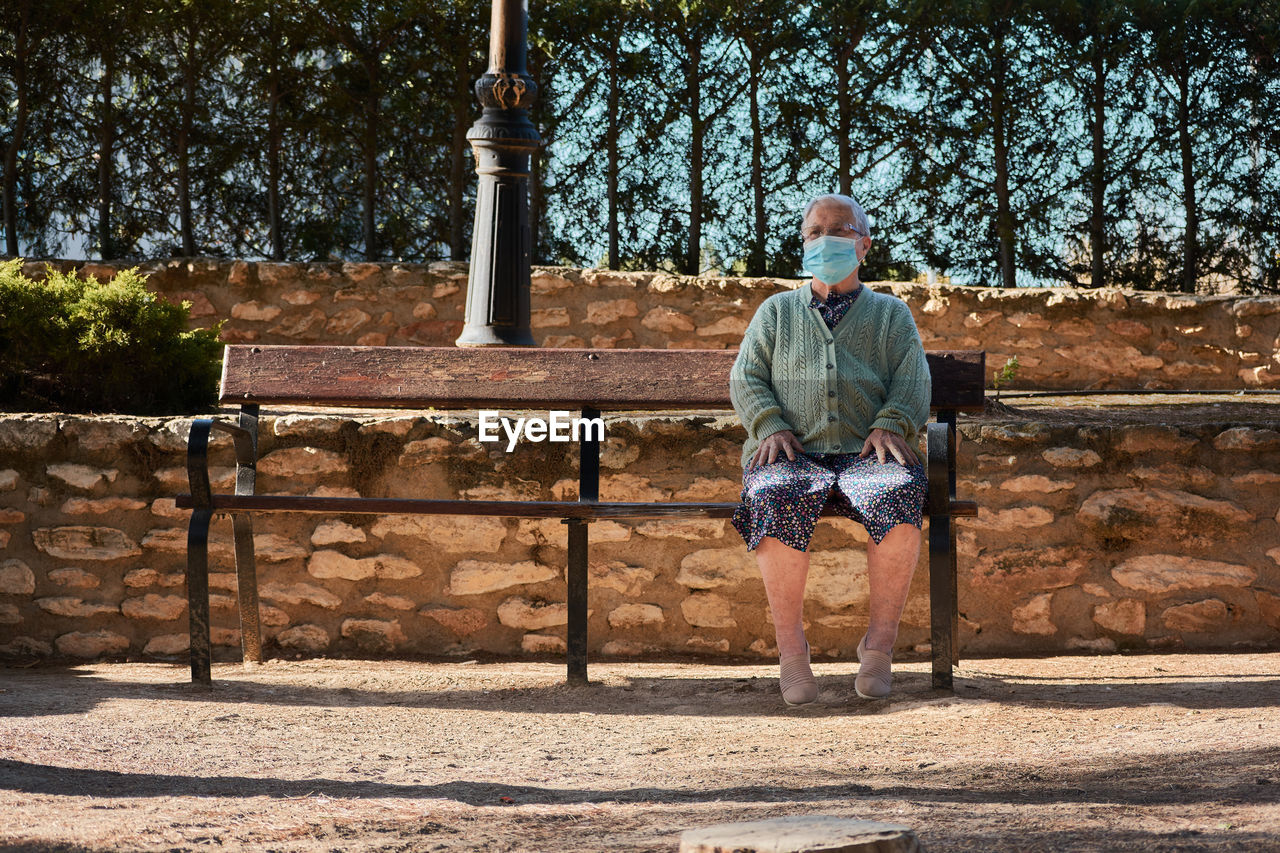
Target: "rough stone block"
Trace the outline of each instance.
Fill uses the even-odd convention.
[[[749,318],[729,315],[707,325],[700,327],[695,331],[699,337],[708,337],[725,335],[733,337],[735,342],[741,339],[746,330],[749,323]]]
[[[533,584],[558,578],[561,574],[554,568],[532,561],[510,563],[461,560],[452,570],[447,594],[455,596],[480,594],[528,584]]]
[[[320,579],[339,578],[347,580],[361,580],[370,578],[391,579],[405,579],[421,575],[422,571],[416,564],[402,557],[386,554],[359,559],[350,557],[334,550],[322,550],[314,552],[308,561],[307,570],[310,575]]]
[[[231,319],[255,322],[268,322],[276,319],[283,313],[281,307],[256,301],[247,301],[234,304],[231,309]]]
[[[735,502],[739,500],[741,489],[741,481],[724,478],[714,478],[696,477],[687,488],[675,492],[672,497],[674,501],[700,502]]]
[[[681,601],[681,612],[686,622],[691,626],[713,628],[735,628],[737,624],[732,616],[731,603],[726,599],[714,593],[696,593]]]
[[[1065,447],[1049,448],[1041,453],[1042,457],[1056,468],[1086,468],[1098,465],[1101,461],[1101,457],[1093,450]]]
[[[1146,606],[1144,602],[1136,599],[1121,599],[1097,605],[1094,609],[1093,621],[1106,630],[1128,635],[1140,636],[1144,634],[1146,621]]]
[[[1177,454],[1181,454],[1197,444],[1196,438],[1182,434],[1178,427],[1142,425],[1140,426],[1127,426],[1119,428],[1115,446],[1117,450],[1132,455],[1155,452]]]
[[[101,580],[98,575],[76,568],[62,568],[49,571],[48,576],[50,581],[60,586],[76,589],[87,589],[100,587]]]
[[[64,502],[60,510],[64,515],[100,515],[134,511],[147,507],[146,501],[127,497],[112,497],[97,499],[71,498]],[[184,514],[190,512],[183,509]]]
[[[1273,450],[1280,447],[1280,432],[1270,429],[1259,429],[1247,427],[1236,427],[1224,431],[1218,434],[1212,442],[1216,450],[1227,452],[1233,452],[1254,453]]]
[[[1051,619],[1051,611],[1052,593],[1043,593],[1033,596],[1025,605],[1012,609],[1012,628],[1014,632],[1031,635],[1053,635],[1057,630]]]
[[[568,618],[567,603],[557,603],[537,602],[523,597],[513,597],[504,601],[496,610],[500,623],[506,626],[531,631],[567,624]]]
[[[367,537],[363,529],[354,526],[342,521],[332,520],[320,523],[313,532],[310,538],[312,544],[318,546],[326,546],[338,544],[349,544],[365,542]]]
[[[372,619],[347,619],[342,622],[340,630],[342,636],[354,640],[358,646],[365,650],[383,653],[391,651],[408,641],[397,619],[388,621]]]
[[[129,642],[127,638],[119,634],[106,630],[98,630],[87,632],[72,632],[57,637],[54,644],[60,654],[88,659],[110,654],[119,654],[128,650]]]
[[[42,610],[53,615],[74,618],[87,618],[106,613],[119,613],[119,608],[115,605],[99,602],[86,602],[77,597],[60,596],[35,599],[34,603]]]
[[[19,610],[17,606],[13,604],[0,602],[0,625],[13,625],[20,624],[23,620]]]
[[[662,624],[665,620],[663,609],[659,606],[651,604],[626,604],[613,609],[608,615],[607,620],[610,626],[619,629],[627,629]]]
[[[119,474],[118,469],[98,468],[76,463],[57,463],[46,466],[46,472],[49,477],[62,483],[68,487],[88,492],[92,491],[97,488],[115,482]]]
[[[650,538],[679,538],[694,541],[720,538],[725,534],[726,520],[659,520],[640,523],[634,528],[637,533]]]
[[[1181,589],[1191,589],[1221,586],[1244,587],[1256,580],[1256,572],[1248,566],[1168,554],[1155,554],[1131,558],[1112,569],[1111,575],[1119,584],[1127,588],[1144,592],[1161,594]]]
[[[563,549],[567,549],[567,526],[558,519],[519,519],[516,538],[520,543],[528,545],[549,545]],[[592,523],[589,530],[589,538],[592,543],[615,542],[630,540],[633,528],[617,522],[606,520]],[[478,549],[457,549],[461,550],[480,550]]]
[[[564,639],[555,636],[530,633],[523,636],[521,640],[521,650],[531,654],[550,653],[563,654],[566,650],[566,643]]]
[[[408,598],[401,596],[391,595],[381,592],[375,592],[364,597],[364,601],[372,605],[384,607],[389,609],[403,611],[413,610],[415,606],[415,602]]]
[[[34,543],[39,550],[57,559],[107,561],[142,555],[142,549],[121,530],[107,527],[77,526],[52,527],[34,530],[32,535]]]
[[[1252,515],[1230,501],[1210,499],[1178,490],[1152,488],[1103,490],[1094,493],[1082,503],[1078,516],[1083,522],[1097,526],[1105,532],[1143,538],[1153,529],[1162,530],[1165,535],[1181,538],[1189,536],[1204,536],[1207,522],[1221,528],[1237,528],[1254,520]]]
[[[1057,480],[1052,480],[1042,475],[1023,475],[1003,481],[1000,485],[1001,489],[1016,493],[1051,493],[1068,490],[1074,488],[1075,483],[1071,481]]]
[[[602,562],[591,562],[588,567],[589,575],[589,586],[591,590],[610,589],[628,597],[633,597],[639,594],[647,584],[655,579],[657,573],[646,568],[628,565],[619,561],[606,561]]]
[[[0,470],[0,492],[16,490],[19,480],[19,475],[17,471],[12,469]]]
[[[283,648],[298,651],[315,653],[325,651],[329,646],[331,641],[327,632],[320,626],[313,624],[305,624],[289,628],[276,635],[275,642]]]
[[[489,615],[487,611],[477,608],[462,608],[428,607],[420,610],[420,614],[436,622],[459,637],[465,637],[480,631],[489,624]]]
[[[810,569],[805,591],[805,598],[831,610],[840,610],[852,606],[865,607],[870,593],[867,578],[866,554],[862,548],[814,552],[810,559]]]
[[[190,639],[188,634],[175,633],[155,636],[148,641],[143,650],[143,654],[151,656],[173,656],[187,653],[190,646]]]
[[[342,599],[328,590],[311,584],[303,583],[285,584],[271,581],[260,588],[260,598],[289,605],[308,604],[329,610],[336,610],[342,603]]]
[[[271,432],[278,437],[295,437],[334,436],[339,434],[348,424],[353,423],[350,419],[336,416],[291,414],[277,417],[273,420]]]
[[[1219,599],[1213,598],[1166,608],[1162,614],[1162,621],[1167,628],[1177,631],[1191,633],[1205,633],[1214,631],[1222,627],[1229,619],[1230,613],[1226,604]]]
[[[754,556],[747,552],[745,546],[730,548],[708,549],[694,551],[682,558],[679,572],[675,579],[677,583],[693,589],[701,590],[727,586],[736,586],[747,580],[761,577]]]
[[[178,619],[187,610],[187,601],[185,597],[176,595],[162,595],[150,593],[139,597],[127,598],[122,602],[120,610],[127,618],[143,620],[170,621]]]
[[[1054,513],[1040,506],[1017,507],[995,511],[980,505],[977,518],[968,519],[968,524],[974,527],[996,530],[1006,530],[1018,528],[1031,528],[1043,526],[1054,522]]]
[[[684,314],[671,308],[660,307],[652,309],[646,313],[641,322],[645,328],[666,333],[691,331],[695,330],[695,324],[691,318]]]
[[[381,539],[391,535],[412,537],[430,545],[434,549],[451,552],[492,553],[499,551],[507,531],[507,523],[502,519],[485,517],[392,515],[378,518],[371,529],[372,535]]]
[[[266,475],[287,478],[322,476],[342,473],[347,470],[347,463],[344,457],[334,452],[313,447],[294,447],[273,451],[260,460],[257,467],[259,472]]]

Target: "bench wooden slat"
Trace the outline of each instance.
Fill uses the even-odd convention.
[[[671,409],[730,409],[729,376],[736,350],[574,349],[508,348],[279,346],[228,345],[225,350],[220,401],[229,404],[266,404],[379,408],[461,408],[580,409],[587,406],[604,411],[657,411]],[[969,351],[938,351],[927,353],[933,378],[932,409],[982,410],[985,380],[984,353]]]
[[[520,518],[579,518],[583,519],[664,518],[730,518],[738,503],[710,503],[568,502],[548,501],[544,502],[323,497],[292,495],[214,495],[211,502],[215,510],[231,511],[295,512],[337,514],[413,514],[468,515]],[[977,516],[977,506],[975,502],[953,501],[951,516]],[[180,495],[175,502],[178,508],[193,508],[191,495]],[[828,506],[822,514],[830,516],[837,514]]]

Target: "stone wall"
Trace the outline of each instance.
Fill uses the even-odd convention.
[[[963,646],[975,654],[1280,644],[1280,420],[1239,424],[1064,423],[971,419],[963,426],[961,495],[981,502],[980,517],[960,522],[960,600]],[[186,651],[185,512],[175,509],[173,495],[186,491],[184,456],[188,420],[50,415],[0,416],[0,655],[79,658],[113,655],[174,656]],[[564,648],[565,531],[560,523],[473,518],[333,517],[293,514],[254,518],[268,654],[389,654],[556,653]],[[772,656],[771,634],[759,572],[735,531],[722,520],[592,524],[590,645],[596,658],[650,653]],[[510,454],[477,440],[473,418],[388,414],[353,417],[333,414],[264,416],[259,492],[333,495],[564,498],[576,494],[573,445],[525,444]],[[741,431],[732,415],[609,418],[600,496],[610,500],[736,499]],[[806,608],[811,641],[818,656],[848,658],[865,628],[867,588],[862,527],[839,519],[818,525]],[[221,657],[232,657],[239,642],[229,519],[216,520],[212,538],[213,638]],[[928,642],[927,574],[918,571],[899,639],[904,651]],[[233,460],[225,437],[217,435],[212,456],[218,488],[230,489]]]
[[[1280,388],[1280,297],[1191,296],[1126,292],[1115,289],[999,289],[888,283],[875,286],[890,289],[910,304],[928,349],[986,349],[991,371],[1017,355],[1021,369],[1011,388],[1076,389],[1123,388],[1194,389]],[[466,264],[280,263],[179,259],[143,264],[151,286],[169,298],[191,300],[193,323],[206,326],[225,318],[224,339],[231,342],[356,344],[361,345],[452,345],[463,325],[467,271]],[[735,348],[754,310],[769,295],[797,285],[794,280],[678,277],[665,274],[541,268],[533,272],[533,334],[542,346]],[[88,275],[110,276],[114,266],[53,262],[64,269],[80,265]],[[45,262],[29,262],[27,274],[43,275]]]

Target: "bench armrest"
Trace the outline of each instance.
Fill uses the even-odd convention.
[[[212,509],[212,493],[208,465],[208,445],[210,433],[214,429],[232,434],[237,458],[237,494],[252,493],[253,485],[253,475],[256,471],[256,451],[254,437],[251,431],[241,426],[208,418],[193,419],[188,440],[187,470],[190,492],[194,508]],[[247,493],[240,487],[247,482],[249,487]]]
[[[950,471],[954,461],[951,457],[951,443],[950,428],[948,423],[927,423],[927,447],[928,451],[927,472],[930,512],[949,516],[951,502],[953,497],[950,486]]]

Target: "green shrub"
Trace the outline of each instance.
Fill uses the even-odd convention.
[[[21,274],[22,259],[0,262],[0,406],[7,410],[179,414],[208,410],[216,402],[222,347],[218,339],[220,327],[187,331],[190,303],[174,306],[148,290],[136,269],[120,271],[107,283],[52,271],[45,281],[34,281]]]

